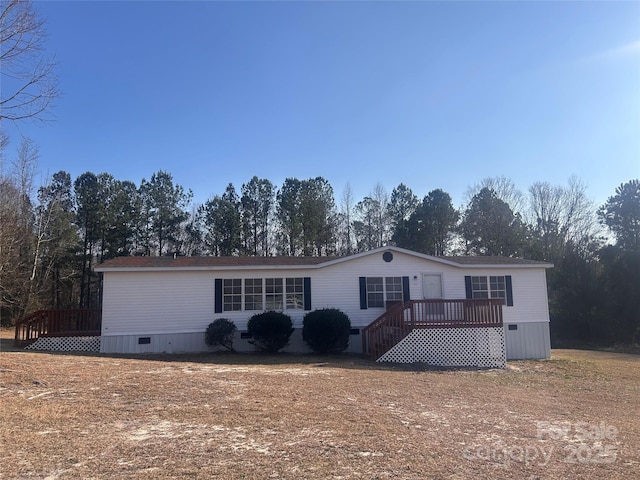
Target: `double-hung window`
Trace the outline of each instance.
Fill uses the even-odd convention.
[[[408,294],[408,278],[404,277],[360,277],[361,308],[385,308],[385,302],[402,302]]]
[[[265,281],[265,310],[283,310],[283,278],[266,278]]]
[[[503,300],[503,304],[506,304],[506,282],[504,276],[489,276],[490,294],[491,298],[499,298]]]
[[[383,277],[367,277],[366,281],[367,301],[367,306],[370,308],[380,307],[384,307],[384,286]]]
[[[222,296],[223,302],[223,311],[240,311],[242,308],[242,279],[224,279]]]
[[[393,301],[403,301],[403,290],[402,277],[385,277],[385,289],[386,299],[388,302]]]
[[[297,278],[286,278],[286,309],[303,309],[304,305],[304,286],[302,276]]]
[[[483,276],[471,276],[472,288],[472,299],[485,299],[489,298],[489,292],[488,288],[487,277]]]
[[[467,298],[478,299],[501,299],[504,305],[510,306],[513,305],[512,284],[511,276],[470,276],[466,277],[467,293]]]
[[[263,300],[263,281],[260,277],[259,279],[244,279],[245,289],[244,296],[245,310],[262,310]]]

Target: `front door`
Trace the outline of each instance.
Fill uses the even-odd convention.
[[[423,274],[423,299],[443,299],[442,276],[439,274]]]
[[[423,274],[423,295],[424,299],[433,300],[438,300],[443,298],[442,275],[438,274]],[[444,314],[444,305],[440,302],[429,302],[424,307],[425,320],[437,320],[442,319],[442,315]]]

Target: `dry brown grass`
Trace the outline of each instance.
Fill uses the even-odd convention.
[[[552,360],[511,362],[506,370],[471,371],[435,371],[382,366],[355,357],[271,356],[229,355],[122,357],[16,352],[0,353],[0,446],[5,456],[0,465],[0,478],[192,478],[261,479],[342,478],[346,479],[589,478],[639,478],[640,466],[640,356],[567,350],[554,352]],[[582,421],[593,427],[603,422],[618,429],[603,440],[581,439],[575,425]],[[536,425],[540,421],[571,428],[565,438],[540,437]],[[540,448],[550,456],[544,466]]]

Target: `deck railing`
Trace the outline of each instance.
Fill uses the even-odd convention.
[[[32,313],[15,324],[15,346],[26,346],[36,341],[39,337],[96,336],[101,334],[101,309],[74,309],[72,310],[40,310]]]
[[[362,339],[363,353],[370,355],[372,359],[377,359],[398,343],[414,329],[422,328],[494,327],[503,325],[502,309],[503,299],[458,299],[452,300],[434,299],[432,300],[413,300],[393,306],[370,324],[362,330]]]

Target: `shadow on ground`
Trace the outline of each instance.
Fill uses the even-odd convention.
[[[268,366],[305,365],[315,367],[329,367],[345,369],[400,371],[431,371],[468,370],[468,368],[448,368],[438,367],[421,363],[417,364],[400,364],[378,363],[357,354],[348,354],[323,356],[314,354],[296,354],[288,353],[268,354],[257,352],[225,352],[156,354],[110,354],[75,351],[65,352],[37,350],[26,350],[22,348],[15,347],[12,338],[0,338],[0,352],[22,352],[32,354],[41,354],[61,356],[94,357],[158,361],[170,363],[179,362],[187,362],[203,364],[229,365],[238,366],[248,365],[253,366],[259,365]]]
[[[22,351],[23,349],[16,347],[15,347],[13,338],[0,338],[0,353],[3,352],[13,352]]]

